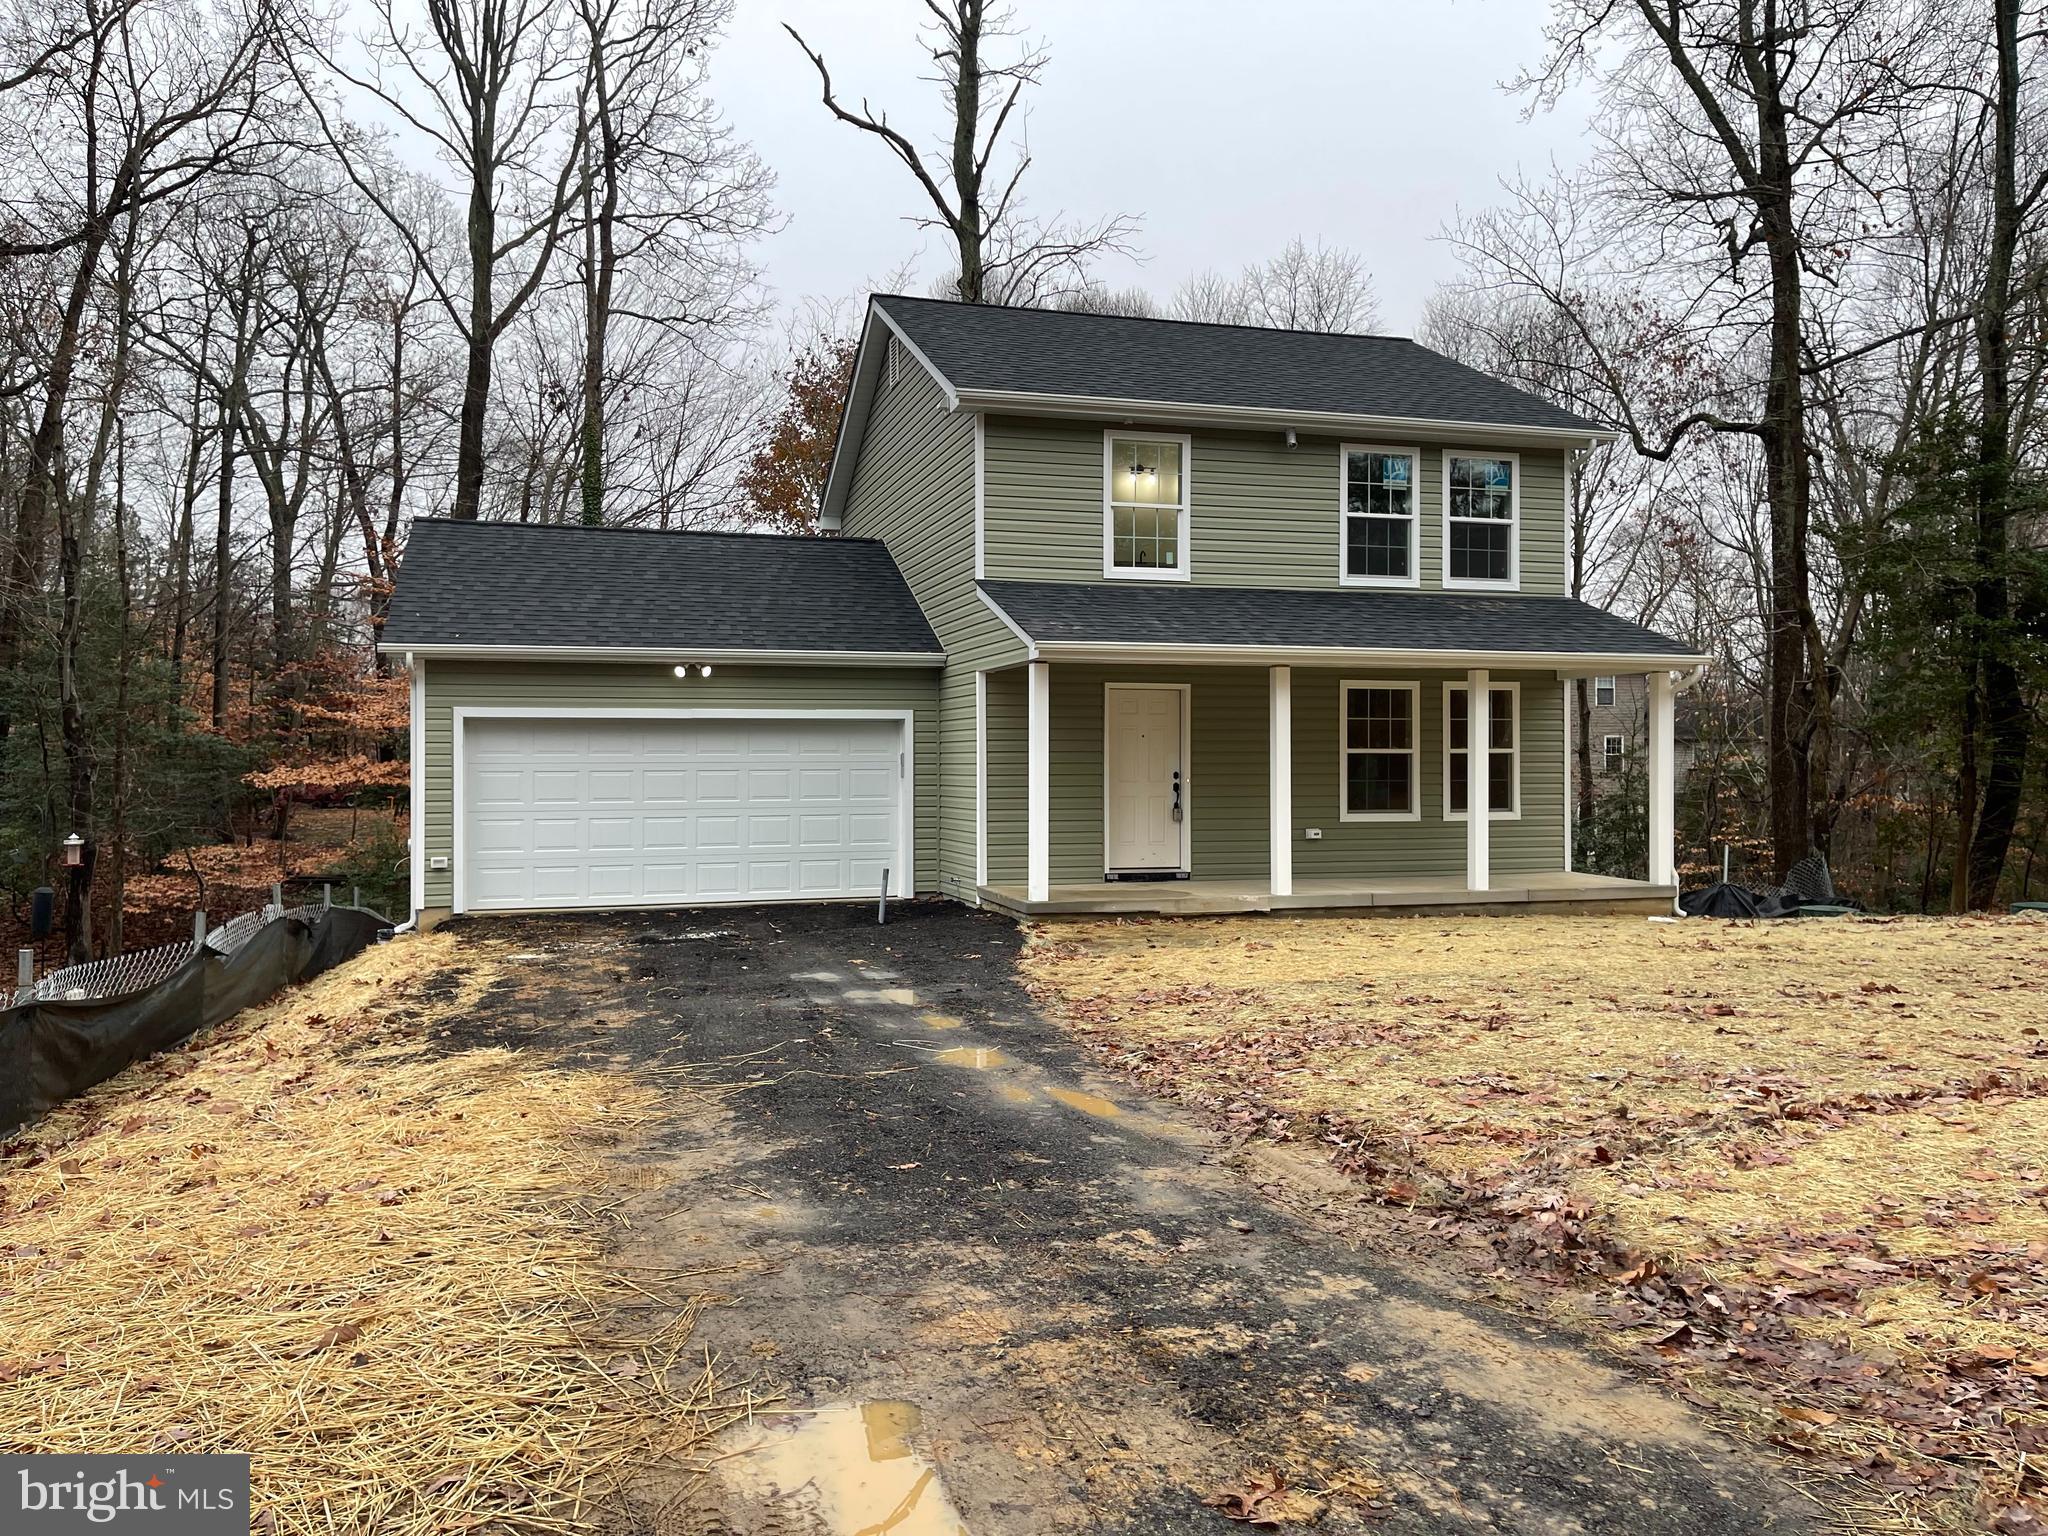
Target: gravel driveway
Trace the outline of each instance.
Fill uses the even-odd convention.
[[[638,1146],[626,1262],[720,1272],[731,1302],[706,1309],[701,1336],[787,1394],[786,1408],[736,1437],[710,1491],[657,1509],[661,1479],[650,1478],[648,1528],[658,1532],[855,1536],[864,1526],[898,1536],[1241,1531],[1232,1511],[1322,1530],[1694,1533],[1799,1529],[1807,1503],[1668,1398],[1594,1363],[1567,1340],[1454,1294],[1434,1269],[1362,1254],[1271,1204],[1229,1167],[1212,1132],[1089,1071],[1081,1052],[1034,1011],[1013,977],[1020,935],[1009,922],[954,906],[911,904],[879,928],[870,909],[819,906],[467,923],[469,941],[533,959],[461,1029],[483,1040],[565,1046],[676,1082],[676,1114]],[[736,1086],[710,1101],[695,1086]]]

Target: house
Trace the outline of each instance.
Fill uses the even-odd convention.
[[[1674,697],[1705,665],[1693,648],[1567,597],[1565,504],[1570,451],[1604,435],[1595,425],[1403,339],[1267,330],[880,297],[870,302],[824,503],[824,539],[416,521],[381,643],[412,667],[414,907],[423,913],[866,897],[934,892],[1015,913],[1668,904],[1673,895],[1671,762]],[[1571,871],[1567,678],[1595,674],[1646,678],[1651,878],[1625,882]]]
[[[1584,739],[1587,749],[1585,758],[1596,793],[1605,793],[1622,778],[1628,762],[1642,753],[1647,743],[1650,717],[1648,680],[1646,675],[1597,674],[1579,680],[1585,688]],[[1680,698],[1675,709],[1673,743],[1674,772],[1682,775],[1691,765],[1697,748],[1697,720],[1691,696]],[[1574,786],[1578,784],[1579,760],[1574,759]]]

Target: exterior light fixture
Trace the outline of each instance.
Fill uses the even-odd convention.
[[[62,844],[62,860],[64,867],[75,868],[82,865],[83,857],[84,839],[75,832],[66,837]]]
[[[702,664],[699,669],[699,676],[707,678],[712,675],[712,666],[709,664]]]
[[[680,679],[687,678],[689,671],[687,664],[678,664],[673,669],[673,675]]]

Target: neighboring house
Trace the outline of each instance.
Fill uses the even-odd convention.
[[[1628,760],[1644,751],[1648,740],[1650,709],[1648,678],[1644,675],[1597,674],[1584,680],[1587,702],[1585,738],[1595,794],[1603,792],[1623,775]],[[1697,722],[1690,698],[1680,698],[1675,710],[1673,744],[1674,771],[1681,773],[1690,768],[1697,746]],[[1574,758],[1574,787],[1578,785],[1578,759]]]
[[[870,305],[824,505],[825,539],[417,521],[381,643],[413,667],[415,907],[425,913],[870,896],[935,892],[1017,913],[1670,901],[1672,698],[1705,662],[1691,648],[1565,596],[1568,451],[1607,435],[1587,422],[1404,339],[1304,333],[878,297]],[[1647,677],[1651,879],[1644,884],[1570,873],[1568,677]]]

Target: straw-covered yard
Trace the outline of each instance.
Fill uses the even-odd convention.
[[[688,1463],[690,1448],[748,1406],[690,1338],[700,1292],[721,1282],[687,1272],[626,1269],[613,1257],[616,1150],[649,1115],[656,1091],[636,1076],[493,1047],[456,1050],[434,1036],[495,978],[492,960],[433,935],[403,938],[104,1085],[0,1147],[0,1451],[252,1451],[258,1531],[589,1530],[649,1468]]]
[[[1635,919],[1238,919],[1045,926],[1026,960],[1032,986],[1113,1063],[1237,1131],[1333,1161],[1357,1193],[1324,1203],[1326,1216],[1477,1269],[1519,1302],[1560,1312],[1811,1468],[1855,1479],[1841,1511],[1871,1529],[2048,1530],[2048,922],[2027,918],[1666,924]]]

